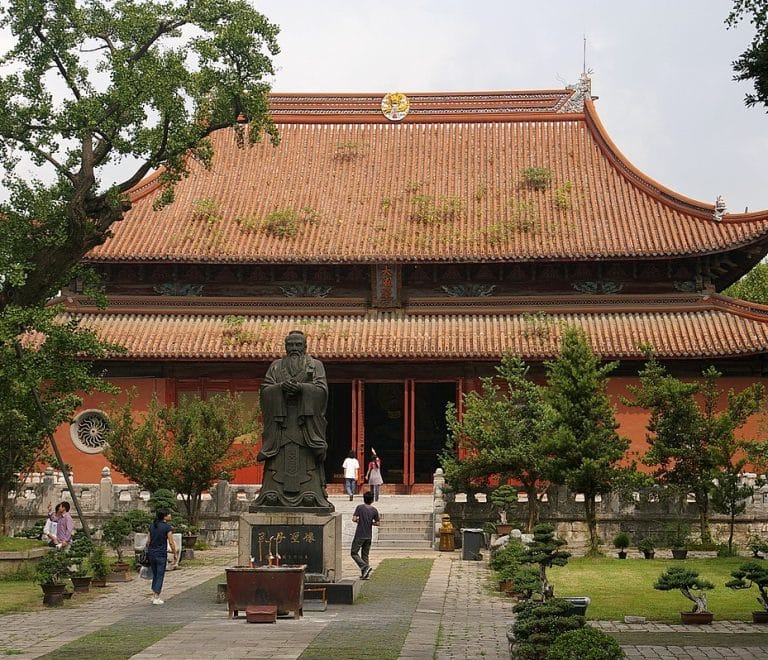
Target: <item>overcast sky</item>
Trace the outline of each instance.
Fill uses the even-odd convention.
[[[611,138],[634,165],[661,183],[686,196],[712,204],[719,193],[725,196],[730,211],[768,209],[768,115],[764,106],[746,108],[743,98],[752,85],[734,82],[731,64],[751,42],[753,31],[749,24],[727,31],[724,22],[732,3],[725,0],[548,0],[540,2],[514,0],[253,0],[258,9],[281,28],[274,90],[284,92],[388,92],[521,90],[561,88],[577,81],[583,66],[583,39],[587,38],[586,65],[591,71],[597,110]]]
[[[591,73],[598,114],[616,145],[638,169],[677,192],[710,204],[722,193],[731,212],[768,209],[768,116],[764,107],[746,108],[744,98],[752,84],[734,82],[731,64],[751,42],[753,30],[749,24],[727,31],[724,22],[732,3],[724,0],[494,0],[250,0],[262,12],[281,29],[273,90],[284,92],[389,92],[530,90],[560,88],[577,81],[583,66],[584,39],[586,35],[586,66]],[[0,46],[7,47],[8,33],[0,33]],[[8,193],[0,188],[0,200]]]

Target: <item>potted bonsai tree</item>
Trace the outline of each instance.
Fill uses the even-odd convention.
[[[111,571],[110,563],[106,555],[105,547],[101,544],[95,544],[88,558],[88,565],[93,576],[92,585],[98,587],[105,587],[107,583],[107,579]]]
[[[714,616],[708,609],[706,591],[713,589],[714,585],[709,581],[699,578],[699,573],[684,566],[671,566],[659,576],[653,587],[658,590],[668,591],[677,589],[685,597],[693,602],[694,606],[692,612],[681,612],[681,620],[683,624],[708,624],[712,622]]]
[[[756,535],[751,535],[748,539],[746,544],[755,559],[764,559],[768,552],[768,541],[767,541]]]
[[[679,521],[666,527],[665,532],[665,537],[668,544],[671,549],[673,559],[682,560],[686,559],[688,550],[687,547],[690,534],[690,526],[686,523]]]
[[[499,587],[500,591],[511,594],[514,590],[514,576],[521,564],[521,558],[525,550],[525,546],[521,542],[510,539],[507,543],[500,548],[494,551],[489,561],[490,568],[494,571],[499,583]]]
[[[517,491],[514,487],[504,484],[493,490],[490,494],[490,500],[498,512],[500,522],[496,524],[496,533],[500,535],[509,534],[513,526],[508,523],[508,513],[511,506],[517,502]]]
[[[65,580],[69,574],[70,558],[65,551],[56,549],[49,552],[39,559],[35,572],[35,581],[40,585],[43,592],[43,603],[47,606],[57,606],[62,604],[65,591]]]
[[[626,559],[627,555],[626,548],[630,546],[631,540],[629,533],[625,532],[620,532],[615,535],[613,539],[613,543],[614,547],[618,549],[618,559]]]
[[[70,578],[73,585],[74,593],[88,593],[92,580],[88,559],[93,547],[92,541],[83,533],[76,533],[69,550],[70,568]]]
[[[117,560],[113,567],[112,581],[127,581],[127,572],[130,567],[124,560],[124,547],[132,530],[130,521],[125,516],[117,514],[111,517],[105,524],[102,529],[102,537],[104,541],[115,553]]]
[[[643,537],[638,543],[638,548],[643,554],[645,559],[653,559],[655,555],[655,548],[654,543],[652,539],[648,537]]]
[[[759,563],[755,561],[744,562],[738,569],[731,572],[731,575],[734,579],[726,583],[726,587],[739,590],[744,589],[748,589],[753,585],[757,587],[758,591],[757,601],[761,605],[762,610],[752,612],[753,623],[768,623],[768,567],[763,563]]]

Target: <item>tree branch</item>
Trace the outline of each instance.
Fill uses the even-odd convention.
[[[162,36],[187,24],[187,20],[180,20],[175,22],[169,23],[163,22],[159,23],[155,32],[145,43],[141,45],[127,61],[130,64],[134,63],[144,56],[154,43]]]
[[[51,47],[51,55],[60,73],[67,83],[68,86],[77,100],[81,100],[81,93],[75,83],[71,78],[64,64]],[[48,40],[38,24],[33,29],[35,34],[43,45],[50,47]]]

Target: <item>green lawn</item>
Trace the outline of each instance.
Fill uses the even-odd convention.
[[[39,586],[28,581],[0,581],[0,614],[23,611],[29,611],[42,608],[42,592]]]
[[[14,537],[0,536],[0,551],[22,551],[45,546],[46,544],[40,540]]]
[[[757,588],[740,591],[729,589],[723,585],[730,579],[730,572],[744,562],[747,558],[732,558],[692,559],[686,561],[602,558],[596,559],[574,558],[564,567],[555,567],[547,573],[555,588],[555,595],[559,597],[574,596],[587,596],[591,598],[586,618],[596,620],[622,620],[626,614],[643,616],[650,620],[673,623],[678,623],[680,611],[691,611],[693,604],[677,591],[662,592],[652,588],[656,578],[670,565],[686,565],[698,571],[701,577],[713,583],[716,588],[708,592],[709,608],[714,614],[716,620],[734,620],[751,621],[751,611],[760,609],[756,600]]]

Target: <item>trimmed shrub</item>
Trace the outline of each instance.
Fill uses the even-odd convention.
[[[554,598],[542,603],[527,602],[516,605],[513,611],[518,615],[512,628],[515,641],[514,652],[517,660],[545,660],[550,646],[559,636],[566,632],[582,628],[585,624],[585,617],[571,614],[572,610],[571,603],[565,600]]]
[[[626,655],[614,638],[600,630],[589,626],[561,634],[550,647],[545,660],[620,660],[625,659]]]

